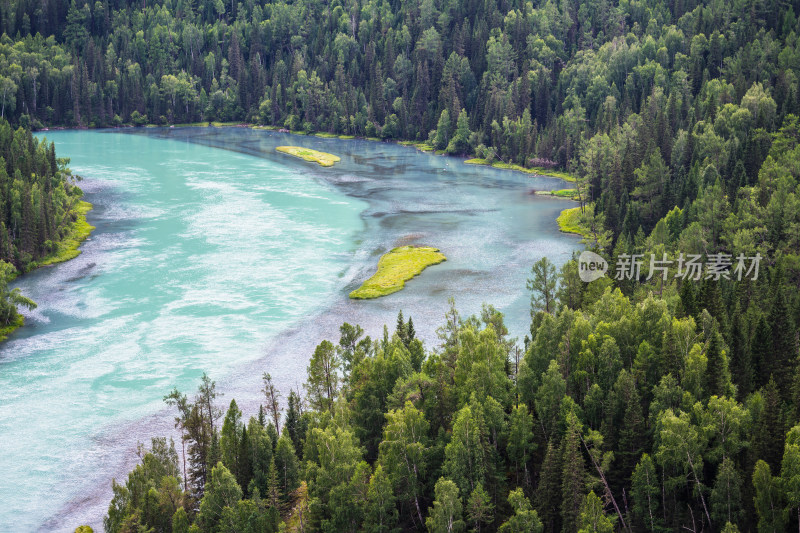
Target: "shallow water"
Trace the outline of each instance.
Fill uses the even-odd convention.
[[[13,524],[13,530],[72,530],[83,522],[99,528],[109,500],[111,477],[123,475],[135,461],[136,442],[172,432],[171,415],[161,400],[173,387],[193,392],[203,371],[208,371],[228,401],[235,396],[248,417],[257,409],[260,374],[269,370],[284,393],[302,383],[308,356],[322,338],[337,340],[340,322],[360,323],[372,337],[381,335],[383,323],[393,324],[399,308],[413,318],[419,335],[432,348],[450,295],[464,315],[478,312],[485,301],[504,311],[511,335],[521,338],[527,331],[529,296],[524,286],[531,264],[544,255],[559,265],[579,246],[576,238],[559,233],[554,218],[569,202],[533,196],[531,190],[564,188],[563,181],[467,165],[456,159],[429,155],[393,144],[314,138],[235,128],[196,128],[124,131],[48,132],[60,156],[70,157],[72,170],[86,179],[80,184],[95,207],[88,218],[97,228],[75,260],[22,277],[16,284],[40,306],[0,349],[0,502],[0,524]],[[403,291],[375,301],[350,301],[346,295],[372,273],[380,253],[407,242],[439,247],[449,259],[409,282]],[[275,145],[303,145],[340,155],[343,161],[329,169],[275,152]]]

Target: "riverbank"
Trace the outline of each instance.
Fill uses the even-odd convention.
[[[566,172],[540,167],[532,167],[528,168],[515,164],[509,164],[498,161],[490,162],[488,160],[480,158],[472,158],[464,161],[466,164],[483,165],[506,170],[512,170],[535,175],[559,178],[565,181],[573,183],[576,181],[575,177]]]
[[[41,267],[50,266],[73,259],[82,253],[78,248],[89,236],[95,227],[88,223],[87,214],[93,207],[92,203],[80,200],[75,208],[76,218],[65,238],[56,244],[56,249],[39,261],[31,262],[24,272],[18,272],[12,279]],[[24,324],[24,318],[23,314],[18,314],[14,322],[6,326],[0,327],[0,342],[4,341],[13,332]]]
[[[61,241],[56,244],[56,250],[41,260],[33,263],[29,271],[40,267],[49,266],[70,260],[81,254],[79,247],[89,236],[95,227],[89,224],[87,220],[87,214],[94,207],[91,203],[81,200],[75,208],[76,215],[76,219],[73,223],[69,234]]]
[[[324,132],[310,132],[299,130],[290,130],[269,125],[261,125],[236,121],[225,122],[209,121],[201,122],[159,125],[152,123],[141,125],[124,124],[115,128],[133,128],[137,127],[152,128],[217,127],[233,127],[248,128],[256,130],[275,131],[297,135],[346,140],[359,139],[377,142],[391,142],[405,146],[413,147],[421,151],[438,155],[446,155],[442,150],[437,151],[432,145],[424,141],[381,139],[377,137],[362,137]],[[526,167],[515,164],[509,164],[498,161],[491,162],[485,159],[473,157],[463,161],[467,164],[482,165],[500,169],[518,171],[534,175],[558,178],[571,183],[577,180],[568,172],[540,167]],[[57,127],[43,129],[63,130],[71,128]]]
[[[583,223],[581,210],[580,206],[563,210],[557,219],[557,221],[560,231],[579,235],[583,237],[590,237],[590,230]],[[585,207],[588,211],[592,209],[592,204]]]

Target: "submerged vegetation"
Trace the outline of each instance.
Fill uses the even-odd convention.
[[[307,148],[294,146],[280,146],[275,149],[280,152],[288,154],[310,162],[315,162],[324,167],[329,167],[340,161],[340,157],[335,155]]]
[[[376,273],[367,280],[357,289],[351,292],[349,296],[354,299],[370,299],[388,295],[400,290],[405,286],[405,282],[420,274],[425,268],[445,261],[447,257],[436,248],[416,246],[404,246],[393,249],[382,256],[379,260]]]

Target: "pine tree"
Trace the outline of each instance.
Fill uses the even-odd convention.
[[[540,473],[538,485],[536,492],[536,507],[540,515],[546,531],[561,531],[561,519],[559,511],[561,502],[562,488],[561,484],[562,470],[560,448],[551,440],[548,445]]]
[[[786,300],[786,293],[783,287],[781,270],[775,276],[772,292],[774,302],[768,320],[771,327],[771,344],[768,354],[768,359],[761,371],[771,373],[774,377],[782,398],[790,395],[791,381],[793,376],[794,364],[798,355],[795,327]]]
[[[396,329],[396,333],[402,342],[407,346],[408,342],[407,337],[407,328],[404,319],[403,314],[401,309],[398,313],[397,320]]]
[[[324,340],[317,347],[309,363],[307,370],[308,378],[305,387],[308,392],[308,401],[316,411],[332,411],[335,397],[338,392],[338,371],[340,364],[338,356],[334,347],[330,341]]]
[[[646,440],[645,420],[642,411],[642,404],[634,380],[621,380],[625,384],[620,391],[624,408],[621,427],[619,431],[618,454],[620,461],[620,477],[626,480],[632,472],[642,453]]]
[[[555,313],[555,292],[557,281],[556,271],[554,265],[545,257],[535,263],[531,270],[533,277],[528,279],[527,284],[527,288],[532,292],[531,299],[531,316],[533,317],[537,312],[542,311],[549,313]]]
[[[265,396],[267,413],[271,415],[276,429],[280,434],[280,415],[281,411],[280,402],[280,391],[275,387],[270,374],[265,372],[262,377],[264,387],[262,390]]]
[[[493,521],[493,513],[494,507],[491,502],[490,496],[483,488],[482,484],[479,483],[472,492],[467,500],[465,509],[468,520],[473,524],[473,530],[480,533],[482,526],[489,524]]]
[[[567,415],[567,430],[562,443],[562,457],[561,508],[562,532],[573,532],[578,530],[579,517],[583,503],[586,478],[584,459],[581,450],[580,437],[581,427],[576,415],[571,412]]]
[[[781,446],[784,440],[783,424],[781,420],[781,405],[780,394],[775,380],[771,377],[761,392],[764,402],[759,419],[754,422],[755,428],[752,446],[755,457],[763,460],[772,468],[778,469],[780,463],[781,455]]]
[[[770,377],[772,371],[769,369],[771,356],[770,352],[772,344],[772,334],[770,326],[764,315],[759,313],[759,315],[751,341],[750,346],[753,362],[754,385],[760,388],[766,385]]]
[[[746,398],[753,389],[753,370],[750,347],[747,336],[746,323],[746,319],[737,302],[737,307],[733,314],[732,342],[730,364],[733,383],[736,385],[739,400]]]
[[[705,377],[704,390],[705,394],[709,396],[713,395],[722,396],[727,394],[730,384],[727,358],[721,347],[721,335],[717,332],[713,330],[706,353],[707,363]]]
[[[304,437],[304,432],[301,419],[302,411],[302,401],[299,395],[293,390],[289,393],[287,413],[284,426],[285,432],[287,432],[295,449],[301,449],[301,444]]]
[[[235,400],[232,399],[224,420],[219,440],[219,444],[222,461],[231,473],[238,479],[239,475],[239,454],[241,430],[243,426],[241,420],[242,414],[237,405]]]

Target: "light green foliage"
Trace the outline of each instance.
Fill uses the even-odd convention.
[[[532,292],[531,299],[531,316],[533,317],[537,312],[542,311],[549,313],[554,313],[556,309],[555,289],[558,282],[554,265],[545,256],[533,265],[531,271],[532,277],[527,280],[527,289]]]
[[[387,413],[383,439],[380,446],[379,464],[382,469],[381,473],[390,479],[398,497],[403,498],[412,504],[418,519],[422,520],[419,500],[423,495],[427,469],[428,432],[429,426],[424,414],[415,408],[411,402],[407,402],[402,410],[394,410]]]
[[[710,499],[711,511],[712,518],[716,524],[731,523],[736,523],[742,518],[742,497],[741,492],[742,480],[732,460],[726,457],[719,467],[717,477],[714,484]]]
[[[312,407],[319,411],[332,410],[334,401],[338,392],[339,380],[338,370],[341,365],[338,355],[333,345],[330,341],[325,340],[317,346],[307,368],[308,379],[305,385]]]
[[[561,403],[564,397],[566,390],[566,384],[562,376],[560,367],[556,361],[551,360],[546,372],[542,374],[541,381],[541,385],[538,389],[535,399],[536,412],[546,436],[551,436],[555,431],[559,420],[561,408]]]
[[[533,429],[534,425],[533,418],[529,412],[527,406],[518,403],[513,409],[510,417],[507,441],[507,450],[509,458],[513,461],[517,472],[523,471],[524,475],[522,480],[526,485],[530,483],[528,471],[528,463],[535,448]]]
[[[455,415],[452,438],[445,448],[445,459],[442,472],[448,477],[448,483],[454,483],[462,493],[467,494],[471,493],[479,483],[484,484],[487,471],[486,443],[481,412],[474,412],[470,405],[466,405]]]
[[[533,509],[529,500],[525,496],[521,488],[517,488],[509,493],[508,501],[512,508],[514,513],[508,520],[501,525],[499,531],[506,533],[540,533],[543,529],[542,523],[539,519],[537,511]]]
[[[205,493],[201,502],[197,522],[203,532],[210,532],[215,531],[220,527],[223,518],[230,520],[230,511],[234,509],[242,496],[242,492],[234,476],[222,463],[218,463],[211,471]]]
[[[422,272],[425,268],[445,261],[446,257],[437,248],[429,247],[405,246],[392,249],[379,259],[377,272],[358,288],[350,293],[350,298],[359,299],[369,299],[387,295],[399,291],[404,287],[406,282]]]
[[[795,516],[800,521],[800,424],[792,428],[787,434],[780,474],[782,488],[785,495],[787,516]]]
[[[754,502],[756,511],[758,515],[758,531],[762,533],[776,533],[785,530],[785,520],[783,496],[780,485],[780,479],[772,476],[770,466],[760,459],[755,466],[752,481],[755,492]]]
[[[440,478],[437,482],[435,488],[435,499],[430,509],[430,513],[425,522],[427,529],[429,533],[458,533],[465,531],[465,524],[462,518],[462,504],[459,495],[459,490],[455,483],[445,478]]]
[[[330,167],[341,160],[339,156],[319,151],[313,149],[294,146],[278,146],[276,150],[302,159],[311,162],[315,162],[324,167]]]
[[[389,476],[385,472],[382,466],[378,465],[370,479],[368,488],[366,514],[364,528],[368,533],[385,533],[395,531],[398,520],[398,515],[395,500],[395,496]]]
[[[583,504],[579,521],[578,533],[612,533],[615,529],[614,521],[609,518],[605,513],[603,509],[603,504],[599,497],[592,491],[586,497]]]

